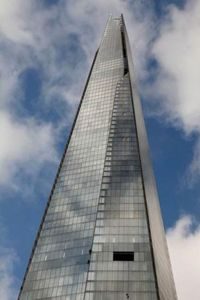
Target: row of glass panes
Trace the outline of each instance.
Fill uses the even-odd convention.
[[[26,286],[26,290],[30,290],[32,289],[34,290],[46,288],[50,287],[63,286],[78,284],[79,284],[83,283],[86,279],[87,278],[87,274],[88,273],[84,272],[83,273],[71,275],[72,276],[67,276],[61,277],[63,276],[58,277],[40,280],[35,280],[27,282]]]
[[[32,291],[24,292],[23,295],[22,300],[44,299],[49,299],[47,298],[53,299],[57,296],[63,295],[67,295],[79,293],[83,293],[85,289],[85,284],[83,283],[84,284],[71,285],[59,287],[50,288],[46,289],[41,289],[36,291]],[[70,300],[72,299],[70,295]],[[66,298],[64,299],[66,300]]]
[[[84,255],[81,257],[82,256],[76,257],[72,257],[71,256],[70,261],[66,259],[56,259],[48,261],[45,261],[37,263],[36,262],[31,264],[30,267],[30,271],[44,270],[53,269],[64,267],[73,266],[79,265],[80,269],[81,264],[87,264],[87,263],[89,259],[89,255]]]
[[[105,223],[105,227],[96,227],[95,233],[98,234],[110,234],[112,233],[113,235],[118,234],[124,234],[126,233],[127,235],[132,234],[147,234],[148,232],[145,226],[122,226],[119,228],[116,227],[118,226],[105,228],[109,225]],[[58,236],[64,234],[68,234],[67,240],[71,239],[71,236],[79,231],[80,233],[80,238],[81,236],[83,237],[89,229],[87,227],[91,226],[90,227],[92,231],[94,223],[86,223],[90,225],[88,226],[84,226],[76,227],[76,229],[70,231],[71,227],[67,226],[58,227],[54,229],[47,229],[42,232],[41,237],[45,237],[57,235]],[[82,230],[86,232],[83,234]],[[142,217],[140,212],[140,217]],[[137,217],[136,220],[138,221]]]
[[[125,292],[121,293],[122,292],[106,292],[100,291],[102,292],[87,292],[84,298],[84,300],[102,300],[106,299],[113,300],[128,300],[126,299],[135,300],[158,300],[156,292],[133,292],[135,293],[128,292],[130,293]],[[79,300],[80,299],[73,299],[71,297],[70,300]],[[67,300],[69,300],[70,299],[64,299]],[[54,299],[57,300],[59,299]],[[59,300],[61,300],[60,298]]]
[[[108,262],[113,260],[113,252],[109,251],[110,252],[103,251],[102,253],[96,252],[98,253],[92,253],[91,257],[91,261],[95,262],[98,261],[98,262],[105,261],[103,262],[108,261]],[[151,255],[150,257],[149,253],[141,252],[134,252],[134,262],[142,262],[151,261]]]
[[[124,271],[116,272],[109,271],[105,272],[102,271],[97,273],[95,272],[89,272],[88,275],[88,281],[108,281],[106,280],[113,281],[126,281],[143,282],[148,281],[153,282],[154,280],[154,273],[152,272],[146,272],[142,271],[138,272],[130,271],[128,272]],[[88,273],[84,272],[83,273],[71,275],[71,276],[65,275],[67,276],[52,277],[54,278],[45,279],[43,276],[43,279],[30,281],[28,283],[26,286],[26,290],[34,289],[38,289],[57,286],[70,285],[80,283],[85,281],[87,274]]]
[[[94,243],[145,243],[149,242],[149,236],[147,235],[117,235],[113,236],[107,235],[99,235],[94,237]]]
[[[153,272],[153,268],[152,263],[148,261],[144,262],[134,262],[114,261],[116,262],[110,261],[111,262],[105,261],[106,262],[99,261],[101,262],[95,261],[97,262],[91,262],[90,265],[90,271],[98,272],[101,271],[129,271],[133,272],[133,271],[137,272],[144,271],[148,272]]]
[[[91,237],[90,232],[86,231],[88,232],[81,231],[78,237],[78,231],[77,234],[73,234],[73,232],[70,236],[70,238],[66,239],[66,234],[61,234],[56,236],[42,237],[41,236],[40,242],[43,246],[44,244],[59,243],[66,242],[66,241],[71,239],[74,244],[76,244],[76,240],[78,239],[82,240],[82,239]]]
[[[139,202],[137,197],[133,197],[134,198],[132,201],[132,195],[131,195],[128,200],[127,196],[126,196],[126,200],[123,199],[121,203],[120,198],[120,196],[117,197],[120,199],[116,200],[111,197],[111,199],[107,201],[103,198],[101,196],[101,200],[99,204],[99,209],[100,211],[105,210],[111,210],[112,208],[113,211],[117,210],[121,210],[123,211],[128,210],[132,210],[137,211],[138,218],[141,214],[140,212],[145,210],[142,199],[140,197],[141,201],[142,202]],[[75,207],[76,208],[78,209],[75,211],[81,210],[86,208],[90,208],[94,206],[96,207],[96,204],[94,200],[92,201],[88,201],[82,202],[80,205],[80,202],[73,202],[65,205],[53,206],[51,210],[52,214],[55,212],[73,211]],[[59,223],[58,226],[62,225],[63,226],[69,224],[63,223]],[[46,228],[48,228],[52,225],[47,224]],[[138,210],[138,204],[141,204],[140,208]],[[104,189],[103,191],[102,189],[101,194],[103,196]],[[128,193],[127,188],[126,190],[126,194]],[[80,223],[84,223],[84,219],[83,222],[78,222]],[[131,184],[130,187],[132,188]]]
[[[156,290],[155,287],[155,282],[149,281],[144,281],[140,282],[136,281],[115,281],[117,282],[110,281],[106,280],[108,281],[98,281],[94,282],[94,281],[91,282],[87,282],[87,285],[86,290],[89,291],[115,291],[113,292],[121,291],[125,291],[134,292],[132,291],[148,292],[146,291],[152,292]]]
[[[34,271],[30,272],[27,276],[27,280],[46,280],[50,278],[57,278],[59,279],[63,277],[66,278],[71,277],[82,276],[83,274],[87,274],[88,268],[88,264],[82,264],[81,267],[81,275],[80,272],[80,267],[79,265],[67,266],[65,267],[63,266],[60,268],[51,269]]]
[[[92,226],[90,225],[83,225],[86,224],[91,224],[91,221],[94,221],[94,219],[96,216],[94,213],[93,218],[80,220],[82,222],[77,223],[76,220],[71,219],[71,221],[72,222],[68,223],[68,220],[64,219],[57,221],[45,223],[43,226],[43,229],[54,228],[56,228],[60,226],[65,226],[67,225],[74,230],[77,228],[79,228],[82,226]],[[116,218],[114,219],[107,219],[106,222],[107,226],[123,226],[121,227],[128,226],[146,226],[146,222],[142,215],[142,217],[143,218],[133,218],[132,220],[128,219],[121,219],[117,220]],[[101,220],[97,219],[96,224],[96,226],[104,226],[104,222],[101,218]],[[136,207],[135,211],[137,211],[138,207],[138,205],[136,205]],[[115,203],[115,205],[120,205],[117,203]],[[140,212],[138,215],[140,215],[141,216]],[[144,209],[140,209],[140,211],[142,210]]]

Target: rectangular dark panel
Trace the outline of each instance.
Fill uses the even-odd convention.
[[[113,261],[133,261],[134,259],[134,252],[113,252]]]

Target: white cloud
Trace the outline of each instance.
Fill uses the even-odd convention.
[[[199,179],[200,171],[200,149],[199,145],[200,135],[200,80],[200,58],[199,54],[200,44],[200,21],[199,17],[200,5],[200,0],[188,0],[183,8],[178,8],[173,5],[169,6],[164,20],[161,21],[160,28],[160,33],[153,44],[151,53],[158,63],[158,68],[155,83],[150,85],[151,98],[154,98],[153,104],[153,113],[158,113],[165,117],[165,120],[173,126],[182,130],[186,135],[197,134],[196,143],[194,149],[193,158],[187,172],[190,176],[186,175],[190,185],[194,183]]]
[[[59,130],[62,126],[55,128],[49,123],[34,117],[29,111],[30,117],[17,114],[24,109],[24,96],[21,84],[21,74],[29,68],[33,66],[36,68],[42,68],[53,77],[56,71],[52,74],[50,66],[48,52],[49,43],[54,43],[51,34],[47,35],[44,28],[46,23],[54,17],[54,12],[50,11],[42,13],[42,8],[35,5],[33,1],[15,0],[0,3],[0,42],[1,46],[0,61],[0,135],[1,142],[0,155],[1,176],[0,174],[0,185],[8,185],[12,187],[18,188],[17,185],[21,184],[17,177],[24,173],[34,176],[43,168],[46,162],[55,162],[57,158],[56,147],[56,141],[58,140]],[[40,106],[43,102],[38,102]],[[43,96],[45,101],[45,92]],[[38,112],[41,107],[38,106]],[[54,49],[58,46],[55,44]]]
[[[173,272],[177,291],[178,297],[179,300],[187,300],[189,299],[196,300],[200,299],[199,279],[200,273],[200,263],[199,259],[200,247],[200,225],[190,216],[182,216],[177,222],[174,227],[167,231],[167,238],[172,265]]]
[[[168,9],[166,19],[160,23],[160,35],[155,39],[156,25],[150,3],[147,11],[143,2],[139,1],[122,1],[118,0],[104,1],[61,1],[47,9],[39,2],[20,0],[13,0],[0,4],[0,39],[3,49],[0,55],[0,74],[1,78],[0,99],[0,107],[6,105],[8,112],[12,101],[16,107],[22,105],[23,94],[19,87],[19,75],[31,65],[41,69],[43,76],[41,101],[47,106],[53,107],[59,99],[65,100],[71,107],[79,100],[90,64],[96,48],[98,44],[107,18],[110,13],[117,15],[124,13],[132,46],[137,75],[141,81],[149,75],[146,65],[152,54],[159,64],[159,68],[155,84],[150,86],[151,94],[155,98],[154,113],[160,108],[160,112],[175,126],[181,128],[187,135],[195,132],[200,133],[199,120],[200,116],[199,95],[199,84],[200,72],[198,66],[200,62],[198,51],[200,47],[200,27],[198,15],[200,4],[198,0],[188,1],[183,9],[179,9],[172,5]],[[194,150],[194,158],[189,169],[192,179],[200,174],[200,160],[195,159],[199,157],[198,144]],[[71,43],[70,34],[76,35],[78,41],[75,47],[80,50],[77,60],[72,63],[74,56],[74,50],[68,51]],[[141,84],[141,91],[145,95],[149,87],[143,88]],[[59,51],[62,47],[64,54],[63,58]]]
[[[33,43],[33,39],[31,33],[29,29],[29,22],[26,22],[27,18],[31,15],[31,11],[33,7],[33,1],[15,0],[12,0],[8,1],[4,1],[0,3],[0,33],[4,35],[8,38],[15,42],[18,42],[26,44],[31,44]]]
[[[0,247],[0,295],[2,300],[15,300],[17,297],[17,290],[18,284],[17,280],[13,274],[14,263],[15,264],[17,260],[17,257],[14,251],[9,249]]]
[[[200,86],[200,58],[199,54],[200,44],[200,21],[199,17],[200,3],[198,0],[187,1],[184,9],[179,9],[174,6],[170,6],[166,20],[161,25],[160,35],[154,44],[152,52],[160,66],[160,71],[158,75],[157,87],[159,92],[163,97],[163,105],[169,117],[172,121],[176,122],[184,129],[186,133],[190,133],[194,131],[200,131],[200,108],[199,104]]]
[[[59,127],[54,132],[51,125],[41,121],[35,120],[33,115],[28,119],[18,115],[18,111],[23,110],[24,96],[20,83],[20,75],[30,67],[38,68],[42,76],[42,86],[38,109],[42,106],[50,110],[64,100],[72,107],[76,106],[81,94],[92,59],[99,42],[109,14],[119,15],[123,12],[130,27],[135,31],[131,39],[136,42],[135,54],[138,58],[143,56],[137,54],[145,49],[144,43],[147,40],[140,35],[148,36],[147,32],[149,19],[145,18],[146,22],[140,22],[139,13],[143,7],[138,0],[133,3],[133,12],[137,12],[137,18],[130,12],[127,1],[114,0],[108,1],[61,1],[47,9],[41,2],[22,0],[12,0],[0,3],[0,41],[1,45],[0,64],[0,107],[2,118],[0,161],[1,166],[3,166],[4,174],[0,179],[1,184],[15,180],[18,171],[24,170],[25,165],[32,170],[31,161],[37,161],[38,170],[46,160],[50,160],[49,153],[53,153],[52,160],[54,160],[56,138],[54,133],[59,134]],[[70,120],[70,116],[60,119],[61,128]],[[145,59],[141,58],[140,67]],[[42,143],[46,134],[46,143]],[[51,135],[53,142],[49,141]],[[76,39],[76,44],[71,45]]]
[[[34,120],[29,119],[26,121],[20,122],[14,119],[7,113],[0,112],[0,136],[2,140],[1,144],[0,153],[0,167],[1,171],[0,180],[0,184],[7,184],[12,185],[12,180],[18,168],[22,171],[22,169],[29,174],[36,172],[39,167],[46,162],[55,162],[57,158],[55,150],[55,146],[54,133],[53,129],[51,125],[38,123]]]

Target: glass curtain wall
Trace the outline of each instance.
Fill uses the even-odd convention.
[[[160,253],[154,253],[154,234],[152,240],[151,221],[148,214],[153,219],[153,207],[150,203],[156,203],[155,219],[159,219],[158,204],[156,197],[152,200],[149,193],[147,200],[147,183],[144,176],[145,170],[141,139],[141,131],[142,125],[138,128],[139,121],[144,119],[135,102],[139,101],[134,93],[132,71],[130,64],[130,51],[124,23],[122,17],[116,18],[110,17],[107,24],[100,46],[96,54],[73,126],[38,233],[31,255],[19,296],[19,300],[125,300],[176,300],[175,290],[168,288],[168,283],[160,283],[158,274],[164,274],[169,260],[165,251],[161,252],[165,263],[164,268],[155,258]],[[166,247],[163,227],[161,228],[163,244],[162,249]],[[172,279],[172,275],[167,271],[166,277],[168,282]],[[163,226],[159,220],[158,226]]]

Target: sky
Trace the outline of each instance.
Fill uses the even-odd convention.
[[[30,0],[10,0],[0,2],[0,299],[5,300],[13,300],[17,297],[32,247],[59,163],[95,52],[100,42],[107,18],[111,14],[118,16],[123,12],[131,44],[138,89],[142,102],[153,164],[160,200],[176,287],[179,300],[200,299],[199,279],[200,275],[200,196],[200,62],[200,20],[199,16],[200,0]]]

